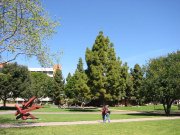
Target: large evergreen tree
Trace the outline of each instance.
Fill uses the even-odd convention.
[[[121,62],[117,60],[113,46],[108,37],[104,37],[103,32],[100,32],[98,36],[97,36],[94,44],[92,48],[92,49],[87,48],[86,53],[87,72],[88,77],[89,79],[88,84],[91,90],[93,100],[96,101],[97,105],[103,104],[108,101],[110,101],[118,97],[116,96],[119,96],[120,87],[119,89],[120,83],[120,77],[119,79],[120,71],[120,66]]]

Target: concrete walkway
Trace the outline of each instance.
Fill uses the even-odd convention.
[[[34,111],[30,112],[33,114],[101,114],[100,110],[99,112],[32,112]],[[148,113],[146,112],[129,111],[126,111],[122,110],[124,111],[112,111],[113,114],[137,114]],[[0,115],[7,114],[15,114],[16,111],[0,111]]]
[[[104,123],[100,120],[98,121],[84,121],[68,122],[50,122],[34,123],[27,123],[11,124],[0,124],[0,128],[12,128],[33,127],[49,126],[53,126],[68,125],[77,125],[92,124],[106,124]],[[140,118],[128,119],[112,120],[111,119],[111,123],[118,123],[133,122],[148,121],[166,120],[169,120],[180,119],[180,117],[160,117],[158,118]]]
[[[145,112],[141,111],[134,111],[120,110],[112,110],[112,112],[111,110],[112,114],[164,114],[164,112],[149,112],[143,111]],[[101,114],[100,110],[99,112],[33,112],[33,111],[30,113],[35,114]],[[0,111],[0,115],[7,114],[15,114],[16,111]]]

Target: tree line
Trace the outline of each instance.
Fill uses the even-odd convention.
[[[120,58],[116,56],[114,47],[109,38],[104,36],[103,32],[99,32],[92,47],[93,48],[87,48],[85,54],[85,60],[87,65],[87,69],[84,69],[82,58],[79,58],[76,70],[72,75],[69,73],[66,80],[63,78],[61,69],[56,71],[53,78],[48,77],[46,74],[33,72],[31,74],[28,70],[27,67],[19,65],[16,63],[6,65],[0,72],[0,97],[4,102],[5,106],[6,99],[10,97],[18,97],[29,98],[34,95],[38,97],[52,97],[54,104],[62,104],[66,103],[71,104],[85,104],[97,106],[105,104],[115,105],[122,104],[126,106],[130,104],[135,105],[142,105],[146,103],[153,102],[162,103],[166,114],[170,115],[171,106],[174,101],[180,98],[180,51],[175,52],[168,54],[165,56],[152,59],[145,65],[141,67],[139,64],[135,64],[134,68],[130,69],[127,64],[122,62]]]

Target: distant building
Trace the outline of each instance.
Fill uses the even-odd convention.
[[[61,66],[58,64],[57,64],[52,67],[54,68],[29,68],[27,69],[31,72],[41,72],[46,74],[51,77],[53,77],[53,76],[57,69],[58,71],[58,69],[61,70]],[[6,64],[0,64],[0,71],[4,66]]]
[[[53,77],[53,70],[54,72],[53,68],[29,68],[27,69],[31,72],[39,72],[44,73],[51,77]]]
[[[52,67],[54,68],[29,68],[27,69],[31,72],[41,72],[46,74],[51,77],[53,77],[53,76],[57,69],[58,71],[58,69],[61,70],[61,66],[57,64]]]

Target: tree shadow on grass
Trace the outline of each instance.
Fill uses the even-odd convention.
[[[16,110],[16,108],[15,107],[11,107],[5,106],[7,107],[2,106],[1,105],[0,110]]]
[[[16,120],[16,117],[12,118],[14,117],[8,118],[4,118],[6,117],[2,118],[4,117],[0,117],[0,124],[19,124],[23,123],[24,124],[28,124],[37,123],[37,121],[33,121],[38,119],[27,118],[29,119],[26,120],[21,120],[23,119]]]
[[[126,115],[137,116],[168,116],[166,114],[154,112],[142,112],[142,113],[128,114]],[[180,116],[180,113],[174,113],[170,114],[171,117],[176,116]]]
[[[97,112],[100,111],[96,108],[92,109],[87,109],[83,108],[85,109],[81,108],[70,108],[66,109],[67,111],[76,112]]]

